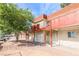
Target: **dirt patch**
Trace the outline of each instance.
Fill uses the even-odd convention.
[[[0,51],[0,55],[3,56],[70,56],[74,55],[72,56],[78,55],[79,57],[79,52],[78,54],[79,50],[77,49],[71,49],[67,48],[55,47],[57,48],[53,47],[51,49],[51,47],[36,45],[35,47],[33,44],[33,47],[31,42],[28,46],[28,43],[22,42],[15,42],[17,43],[11,42],[6,42],[1,45],[3,46],[2,49]]]

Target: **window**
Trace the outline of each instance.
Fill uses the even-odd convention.
[[[42,21],[37,24],[40,24],[40,27],[44,27],[48,24],[47,23],[46,21]]]
[[[68,32],[68,36],[69,38],[73,38],[76,37],[76,32]]]

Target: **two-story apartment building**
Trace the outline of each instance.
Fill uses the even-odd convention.
[[[47,17],[44,22],[43,16],[42,17],[41,19],[40,15],[37,19],[36,17],[34,21],[36,21],[36,23],[39,19],[43,20],[43,22],[39,22],[35,24],[41,23],[40,24],[40,26],[43,26],[44,25],[44,27],[41,27],[41,31],[37,32],[35,36],[36,36],[36,39],[34,39],[40,42],[44,42],[48,39],[47,38],[46,36],[47,36],[46,32],[47,30],[50,34],[49,35],[49,41],[52,48],[52,44],[56,44],[58,41],[58,44],[61,44],[61,40],[63,43],[62,45],[66,44],[69,42],[67,41],[79,43],[79,4],[78,3],[74,3],[72,4],[71,4],[60,10],[47,16]],[[40,33],[45,32],[42,34]],[[46,24],[43,23],[45,22]],[[41,41],[44,40],[45,40],[45,41]]]
[[[35,26],[37,27],[33,29],[35,29],[34,34],[34,41],[37,42],[45,43],[45,30],[44,30],[47,25],[47,16],[43,14],[43,15],[40,16],[34,19],[33,22],[34,23],[33,26],[34,28]]]

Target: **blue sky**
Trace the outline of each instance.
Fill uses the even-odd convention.
[[[31,10],[33,14],[33,15],[38,16],[42,14],[47,14],[48,15],[52,13],[56,12],[56,11],[61,9],[60,5],[56,3],[20,3],[16,5],[20,8],[22,8],[26,9],[27,8]]]

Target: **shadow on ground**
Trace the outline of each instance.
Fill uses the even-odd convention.
[[[43,43],[30,41],[23,40],[19,40],[18,43],[19,43],[18,46],[25,46],[29,47],[36,46],[44,46],[46,44]],[[17,43],[16,41],[12,41],[12,42]]]
[[[18,40],[18,42],[15,41],[14,39],[13,41],[8,41],[7,43],[9,43],[10,42],[13,46],[15,45],[15,46],[18,46],[18,47],[34,47],[34,46],[45,46],[45,44],[44,43],[40,43],[40,42],[27,41],[27,40]],[[0,51],[5,46],[2,46],[2,44],[0,45]],[[5,41],[3,44],[6,43]],[[11,42],[12,42],[12,43]],[[10,44],[9,45],[10,45]]]
[[[22,40],[17,41],[21,44],[18,44],[18,46],[34,46],[34,43],[30,41]]]

